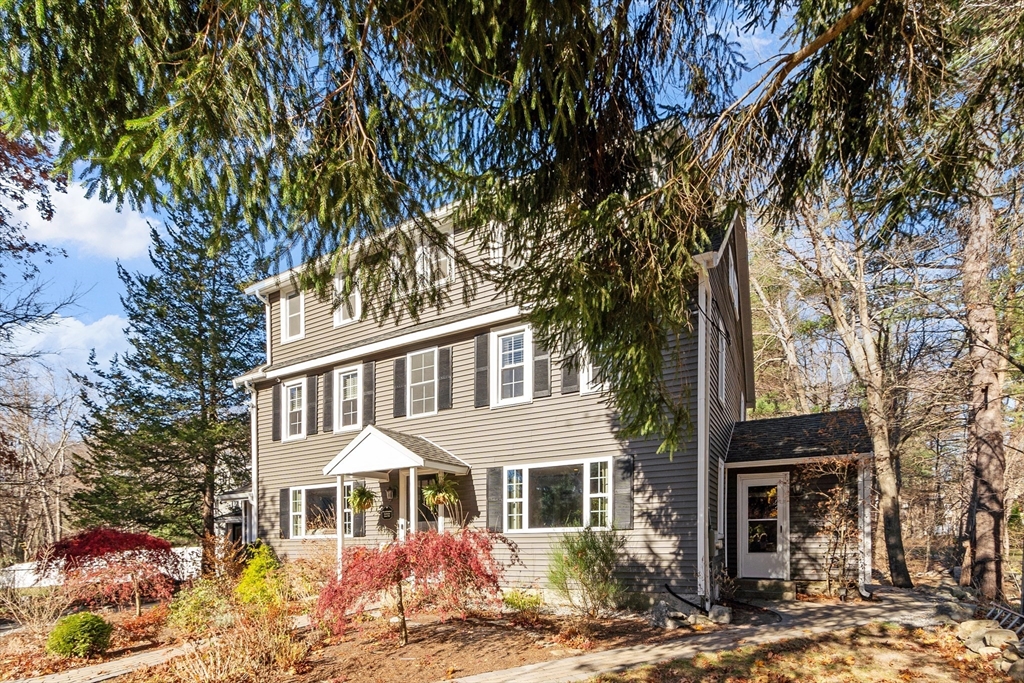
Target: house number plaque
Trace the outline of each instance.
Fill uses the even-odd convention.
[[[391,519],[393,515],[393,508],[390,506],[385,506],[381,508],[381,518],[385,520]]]

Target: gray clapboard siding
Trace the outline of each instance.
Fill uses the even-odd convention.
[[[824,572],[828,549],[828,537],[821,532],[819,514],[816,505],[817,497],[814,491],[830,489],[838,483],[838,478],[827,473],[804,482],[802,491],[798,493],[791,492],[789,506],[790,528],[790,564],[791,580],[802,583],[822,581],[826,578]],[[789,472],[792,479],[799,466],[756,467],[728,470],[727,485],[728,510],[727,525],[729,554],[728,571],[730,576],[736,577],[739,537],[737,507],[737,474]],[[845,484],[850,503],[851,518],[856,519],[857,481],[856,467],[851,467],[849,477]],[[857,538],[852,538],[849,545],[848,566],[849,575],[853,578],[857,576],[859,547]]]
[[[552,396],[535,399],[532,403],[498,408],[474,408],[474,331],[444,342],[452,347],[453,381],[452,408],[431,416],[394,418],[390,409],[394,385],[391,369],[398,353],[376,358],[376,395],[377,425],[429,438],[469,463],[473,472],[461,480],[465,508],[474,526],[486,525],[487,467],[625,454],[634,456],[634,529],[629,532],[627,550],[631,556],[623,575],[636,586],[659,590],[667,579],[681,590],[693,590],[696,552],[696,463],[692,435],[683,451],[672,458],[657,452],[658,441],[622,442],[614,437],[612,415],[599,394],[560,394],[560,373],[552,373]],[[322,433],[299,441],[271,442],[269,419],[260,419],[260,525],[264,536],[285,557],[309,552],[312,544],[334,543],[333,539],[302,540],[277,538],[278,491],[287,486],[332,485],[321,473],[323,466],[353,439],[354,433]],[[512,534],[525,565],[509,572],[509,579],[527,584],[543,584],[550,549],[560,534],[542,533]],[[696,353],[686,349],[670,355],[675,361],[667,368],[673,384],[695,411]],[[386,531],[378,530],[379,509],[367,513],[366,537],[347,541],[374,545],[389,537]],[[258,399],[261,418],[270,415],[272,384],[260,385]],[[686,335],[678,344],[694,346],[694,338]],[[398,500],[391,501],[397,518]]]

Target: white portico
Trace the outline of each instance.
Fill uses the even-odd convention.
[[[337,477],[337,501],[343,501],[345,482],[348,478],[381,482],[389,482],[389,472],[397,470],[399,474],[399,489],[398,532],[399,540],[404,540],[406,534],[417,531],[418,490],[418,475],[442,473],[454,475],[466,475],[470,470],[469,465],[448,451],[422,436],[414,436],[370,425],[364,428],[323,470],[323,475]],[[345,535],[340,532],[337,536],[337,556],[340,569]],[[343,528],[343,504],[337,504],[336,509],[338,530]]]

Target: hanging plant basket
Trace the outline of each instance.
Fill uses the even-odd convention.
[[[424,503],[432,509],[436,510],[438,506],[450,507],[456,505],[459,501],[459,496],[457,488],[457,483],[454,479],[448,478],[441,472],[437,477],[436,481],[433,481],[423,486],[422,491]]]
[[[356,513],[362,513],[372,508],[378,495],[365,486],[355,486],[348,498],[349,507]]]

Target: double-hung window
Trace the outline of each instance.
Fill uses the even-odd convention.
[[[290,511],[291,523],[290,538],[318,537],[336,537],[337,529],[337,486],[328,487],[295,487],[290,490],[291,500]],[[353,485],[349,483],[344,486],[343,514],[344,534],[349,537],[353,535],[353,514],[348,502]]]
[[[282,343],[304,338],[304,299],[301,291],[294,291],[281,296],[281,339]]]
[[[436,398],[437,394],[437,349],[431,349],[423,351],[410,353],[407,358],[408,373],[409,399],[408,414],[411,416],[435,414],[437,410]]]
[[[417,247],[415,254],[415,265],[418,287],[427,287],[443,284],[449,280],[451,275],[451,258],[449,254],[452,238],[450,234],[444,244],[435,244],[427,243]]]
[[[305,398],[304,393],[305,378],[283,384],[285,404],[284,419],[284,439],[300,439],[305,437]]]
[[[582,394],[593,393],[598,393],[607,391],[608,386],[603,374],[602,366],[589,361],[581,367],[580,376],[580,390]]]
[[[531,465],[505,468],[505,531],[556,530],[578,529],[583,527],[608,528],[611,524],[610,459],[604,458],[564,463]]]
[[[532,335],[529,328],[517,328],[512,330],[500,331],[492,334],[493,343],[492,352],[493,359],[492,406],[508,405],[530,401],[532,397]]]
[[[358,289],[354,287],[347,297],[342,297],[343,288],[343,284],[341,280],[335,280],[335,291],[339,298],[333,314],[335,327],[345,325],[359,320],[361,315],[361,296]]]
[[[336,393],[335,402],[335,431],[347,431],[361,428],[362,403],[361,380],[361,370],[358,366],[337,370],[334,383]]]

